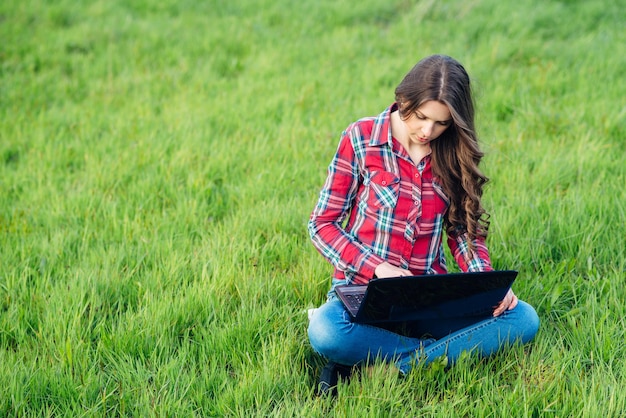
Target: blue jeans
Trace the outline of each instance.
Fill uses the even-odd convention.
[[[533,307],[521,300],[514,309],[509,310],[497,317],[492,317],[477,321],[473,318],[464,318],[428,321],[428,323],[413,322],[405,325],[404,332],[369,325],[353,323],[349,314],[332,290],[327,301],[311,317],[308,329],[309,339],[314,350],[331,361],[345,365],[365,364],[379,358],[387,362],[395,363],[402,374],[408,373],[414,364],[427,364],[442,356],[446,356],[449,366],[453,364],[464,351],[481,356],[488,356],[508,346],[518,343],[526,343],[533,339],[539,327],[539,319]]]

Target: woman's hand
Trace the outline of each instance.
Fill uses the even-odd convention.
[[[492,316],[496,317],[500,315],[505,311],[514,309],[518,303],[518,298],[510,288],[502,301],[500,303],[495,309]]]
[[[411,271],[397,267],[387,262],[383,262],[376,267],[375,272],[375,276],[379,278],[385,278],[403,276],[411,276],[413,275]]]

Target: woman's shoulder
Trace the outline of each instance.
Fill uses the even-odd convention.
[[[355,141],[364,143],[369,141],[372,136],[373,135],[377,137],[383,134],[381,129],[383,126],[389,123],[390,108],[386,108],[380,115],[363,117],[353,122],[346,128],[345,132],[351,137],[353,142]]]
[[[375,123],[376,117],[370,116],[368,117],[364,117],[357,120],[348,125],[346,129],[347,132],[351,133],[355,132],[359,133],[363,135],[367,134],[371,134],[372,129]]]

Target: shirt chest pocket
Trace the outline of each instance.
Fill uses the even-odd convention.
[[[371,173],[369,177],[365,179],[364,184],[367,191],[367,200],[369,208],[393,208],[397,205],[400,186],[400,180],[395,174],[384,171],[376,171]]]

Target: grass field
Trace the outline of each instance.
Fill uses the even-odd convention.
[[[626,10],[619,0],[594,1],[406,0],[231,1],[147,0],[126,1],[8,0],[0,4],[0,385],[0,416],[321,416],[614,417],[626,415],[626,305],[626,105]],[[486,154],[482,168],[491,179],[484,201],[493,218],[489,246],[495,267],[521,270],[515,293],[535,306],[543,323],[535,342],[483,361],[468,357],[448,372],[438,365],[421,368],[402,379],[382,366],[340,388],[337,400],[318,399],[313,392],[323,360],[308,345],[304,310],[323,303],[332,269],[309,243],[306,224],[342,130],[355,118],[377,114],[393,101],[393,88],[417,60],[432,53],[450,54],[465,64],[475,83],[479,131]]]

